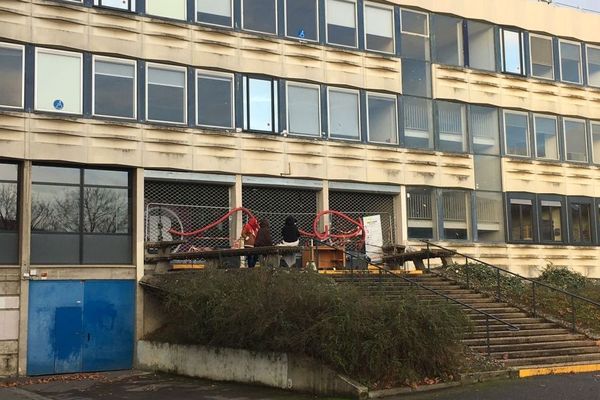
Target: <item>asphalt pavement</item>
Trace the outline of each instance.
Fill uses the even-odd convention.
[[[0,382],[0,400],[193,400],[312,400],[316,397],[261,387],[209,381],[168,375],[130,371],[102,374],[92,374],[61,377],[26,379],[20,380],[16,386],[6,387],[6,382]],[[548,376],[526,379],[497,381],[439,391],[388,398],[388,400],[600,400],[600,373]]]

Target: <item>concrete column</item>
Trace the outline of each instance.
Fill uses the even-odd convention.
[[[18,374],[21,376],[26,375],[27,367],[28,315],[29,280],[30,266],[31,228],[31,173],[32,165],[31,161],[24,161],[22,169],[20,185],[20,224],[19,228],[20,242],[19,254],[21,270],[20,271],[20,308],[19,317]]]
[[[395,230],[396,243],[402,244],[408,240],[407,212],[406,186],[401,186],[399,194],[394,197]]]
[[[329,183],[327,180],[323,180],[322,185],[322,190],[318,192],[317,196],[317,212],[325,211],[330,209],[329,202]],[[320,231],[324,231],[325,227],[330,225],[330,215],[325,215],[320,219],[319,227]]]
[[[236,175],[235,184],[230,189],[230,208],[232,209],[243,206],[242,191],[242,175]],[[239,238],[243,225],[243,215],[240,211],[230,218],[230,239],[232,243]]]
[[[144,241],[145,237],[144,232],[144,168],[136,168],[133,173],[133,181],[132,185],[133,199],[133,219],[132,223],[133,229],[133,241],[134,245],[133,252],[133,261],[136,268],[136,281],[138,282],[144,277],[145,253]],[[137,285],[136,296],[136,337],[139,341],[144,333],[144,293],[141,287]]]

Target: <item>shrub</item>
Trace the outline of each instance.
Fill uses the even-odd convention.
[[[563,266],[556,266],[551,263],[549,263],[542,271],[539,277],[539,280],[550,285],[552,285],[568,291],[573,291],[577,292],[585,288],[586,284],[586,277],[581,274],[571,270],[567,267]]]
[[[395,300],[385,299],[379,296],[364,294],[346,285],[335,284],[331,279],[316,274],[275,269],[263,271],[215,270],[191,274],[166,274],[157,285],[166,290],[165,309],[169,319],[165,329],[152,335],[149,339],[262,351],[284,352],[308,355],[371,387],[382,387],[401,383],[414,382],[433,377],[447,378],[455,374],[461,364],[463,348],[459,341],[468,322],[463,313],[456,307],[449,305],[428,306],[420,302],[408,291],[405,297]]]

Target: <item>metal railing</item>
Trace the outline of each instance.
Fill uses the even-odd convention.
[[[454,255],[465,259],[465,283],[467,288],[470,288],[472,279],[470,272],[469,261],[483,266],[489,268],[494,271],[495,277],[495,290],[497,299],[501,300],[502,280],[502,275],[505,274],[513,278],[522,283],[525,282],[531,286],[531,312],[535,318],[538,314],[538,310],[541,305],[538,298],[541,288],[547,289],[555,293],[566,296],[570,308],[571,320],[570,322],[573,332],[577,332],[577,315],[576,300],[595,307],[600,311],[600,303],[568,291],[531,278],[524,277],[518,274],[496,266],[484,261],[431,242],[427,240],[420,241],[427,244],[427,253],[431,252],[431,246],[449,252]],[[557,315],[552,315],[562,320],[564,320],[563,316]],[[428,261],[427,269],[431,271],[430,263]],[[523,285],[518,288],[527,287]]]
[[[520,328],[491,314],[449,296],[435,289],[426,286],[420,283],[388,269],[379,264],[371,262],[364,254],[351,252],[327,243],[314,239],[316,258],[316,268],[319,269],[319,246],[333,248],[343,253],[345,257],[350,257],[350,271],[353,281],[355,276],[354,260],[358,260],[368,268],[369,265],[378,269],[380,278],[383,274],[387,274],[407,283],[413,287],[424,290],[433,294],[448,302],[452,302],[461,306],[484,316],[486,323],[486,346],[488,356],[491,355],[490,332],[490,321],[494,320],[502,324],[510,331],[519,331]]]

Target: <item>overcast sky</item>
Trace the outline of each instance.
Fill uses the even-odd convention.
[[[600,0],[556,0],[557,3],[567,4],[568,5],[579,6],[579,7],[591,10],[599,11],[600,13]]]

